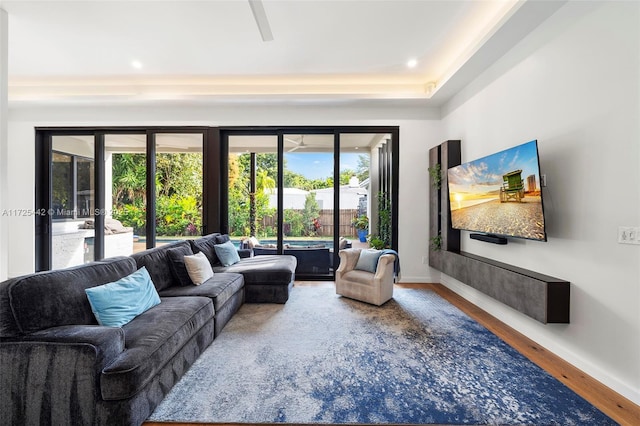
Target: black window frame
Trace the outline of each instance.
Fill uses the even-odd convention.
[[[105,211],[104,200],[104,135],[117,134],[145,134],[147,141],[147,193],[154,196],[148,197],[147,214],[147,234],[153,237],[147,239],[147,248],[155,247],[155,176],[148,170],[155,170],[155,135],[162,133],[203,133],[203,212],[201,233],[205,235],[215,232],[225,233],[228,226],[228,190],[227,186],[228,172],[228,134],[267,134],[278,136],[278,158],[281,166],[283,154],[283,135],[288,134],[334,134],[334,152],[339,152],[340,134],[355,133],[390,133],[392,143],[389,148],[387,169],[391,172],[387,181],[391,189],[392,229],[391,249],[398,250],[398,224],[399,126],[178,126],[100,126],[96,127],[35,127],[35,162],[36,168],[35,203],[36,211],[44,213],[35,217],[35,271],[50,270],[52,257],[51,237],[52,217],[51,181],[53,144],[51,139],[55,136],[70,135],[94,136],[94,212],[95,229],[104,230],[104,216],[98,213]],[[95,260],[103,259],[104,254],[104,232],[96,232],[95,249]],[[334,155],[334,173],[339,174],[339,155]],[[339,205],[339,191],[334,187],[334,204]],[[279,190],[279,215],[282,215],[282,190]],[[279,170],[278,188],[283,187],[282,170]],[[278,229],[278,244],[282,247],[282,231]],[[338,234],[334,233],[334,246],[338,247]],[[339,180],[335,180],[333,185],[339,185]],[[283,218],[279,217],[277,222],[282,223]],[[337,252],[334,259],[337,265]]]

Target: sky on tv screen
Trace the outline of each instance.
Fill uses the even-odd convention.
[[[534,239],[545,239],[540,180],[536,140],[448,169],[448,184],[453,228]],[[507,184],[510,175],[517,177],[515,181],[521,181],[522,191],[516,191]]]

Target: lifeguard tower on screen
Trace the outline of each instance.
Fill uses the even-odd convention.
[[[521,175],[523,170],[516,170],[507,173],[503,175],[503,185],[500,189],[500,201],[503,203],[509,201],[514,201],[521,202],[524,197],[524,182]]]

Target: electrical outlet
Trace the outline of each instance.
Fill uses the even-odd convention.
[[[618,243],[627,244],[629,243],[628,238],[628,227],[624,227],[620,226],[618,228]]]
[[[541,182],[540,183],[541,187],[546,187],[547,185],[547,181],[546,174],[541,174],[540,177]]]
[[[620,226],[618,229],[618,243],[625,244],[636,244],[640,245],[640,228],[636,227],[628,227]]]
[[[424,265],[428,264],[428,256],[423,256],[422,259],[422,264],[426,264]]]

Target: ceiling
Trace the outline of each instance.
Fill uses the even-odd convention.
[[[275,0],[254,1],[263,6],[273,37],[272,41],[263,41],[248,0],[152,1],[0,1],[0,6],[8,13],[8,41],[9,105],[102,103],[115,104],[174,102],[191,103],[343,103],[356,101],[370,103],[410,103],[426,106],[442,104],[501,56],[562,5],[565,1],[507,0],[409,0],[357,0],[353,1]],[[414,68],[406,65],[411,58],[417,62]]]

